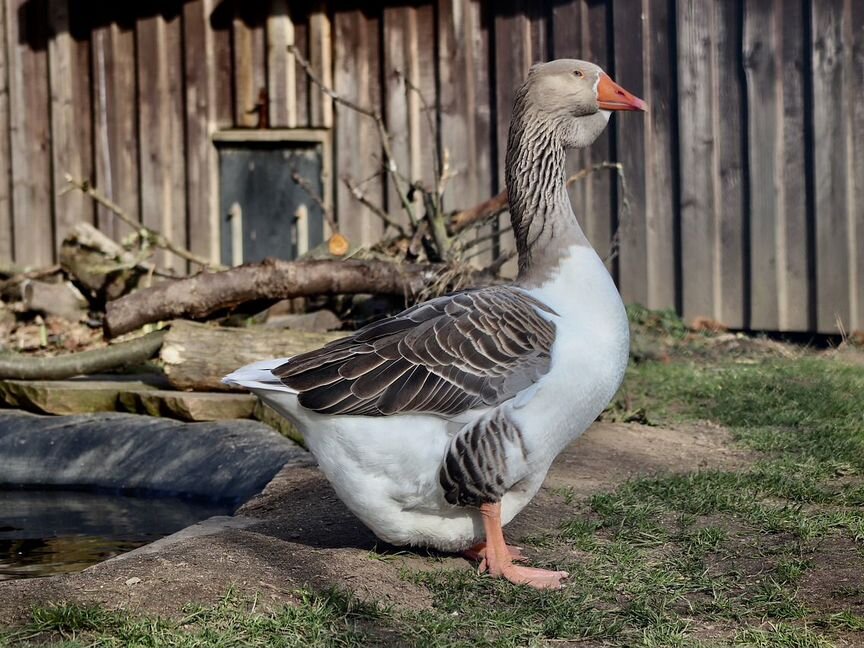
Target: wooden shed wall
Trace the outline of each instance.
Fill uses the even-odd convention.
[[[346,176],[361,182],[368,198],[398,213],[395,192],[375,170],[381,157],[372,121],[335,106],[310,83],[285,46],[294,43],[321,77],[350,99],[380,109],[394,135],[397,162],[411,177],[433,180],[428,116],[437,124],[456,175],[449,183],[448,208],[470,206],[502,188],[504,145],[514,90],[533,61],[576,56],[601,63],[621,84],[649,102],[649,114],[619,116],[592,149],[572,154],[573,171],[606,159],[623,163],[626,188],[609,172],[595,173],[571,188],[575,211],[601,254],[609,252],[617,233],[619,251],[611,267],[626,300],[656,308],[675,307],[687,318],[707,315],[735,328],[829,332],[864,328],[864,81],[864,3],[854,0],[513,0],[441,0],[382,4],[340,0],[180,1],[105,4],[83,0],[1,0],[0,19],[0,260],[29,265],[51,264],[66,228],[78,220],[93,222],[117,238],[128,232],[109,214],[75,193],[62,193],[65,172],[88,178],[136,217],[202,254],[216,258],[219,248],[217,155],[210,137],[219,129],[255,127],[263,88],[271,127],[333,127],[334,200],[345,235],[368,243],[381,233],[381,224],[337,179]],[[421,88],[427,108],[408,85]],[[175,258],[163,260],[183,272]]]

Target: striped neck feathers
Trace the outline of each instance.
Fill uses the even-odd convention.
[[[566,186],[566,148],[586,146],[593,142],[606,126],[609,114],[604,111],[578,117],[548,114],[532,108],[524,96],[517,95],[509,133],[505,167],[511,221],[516,241],[519,269],[519,284],[540,284],[553,275],[562,259],[573,245],[590,246],[573,212]]]

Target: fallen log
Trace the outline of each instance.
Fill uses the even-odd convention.
[[[173,322],[161,348],[160,356],[165,374],[173,387],[182,390],[205,391],[228,391],[228,387],[221,382],[223,376],[246,364],[260,360],[275,357],[287,357],[316,348],[346,334],[336,332],[322,333],[276,330],[260,327],[238,328],[217,326],[180,320]]]
[[[79,375],[84,375],[103,372],[142,362],[154,356],[160,348],[165,332],[157,331],[135,339],[92,350],[55,357],[29,357],[14,355],[0,355],[0,378],[24,380],[59,380]]]
[[[199,274],[189,278],[153,286],[107,303],[104,327],[106,337],[114,337],[134,330],[148,323],[178,319],[201,319],[221,310],[230,310],[244,303],[306,296],[368,293],[414,297],[453,273],[453,268],[446,265],[414,265],[372,260],[330,261],[326,260],[290,261],[268,259],[261,263],[245,265],[222,272]],[[458,288],[494,281],[488,274],[467,268],[458,274]]]

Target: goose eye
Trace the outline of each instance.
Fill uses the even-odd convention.
[[[575,77],[579,78],[583,77],[583,73],[579,70],[575,70],[574,69],[573,74]]]

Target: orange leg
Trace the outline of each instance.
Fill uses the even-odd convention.
[[[569,574],[563,571],[551,571],[515,565],[504,539],[500,515],[502,506],[498,503],[481,505],[480,510],[483,517],[484,528],[486,535],[485,562],[490,575],[494,577],[502,577],[515,584],[523,584],[540,589],[558,589],[563,586],[562,581],[567,578]]]

